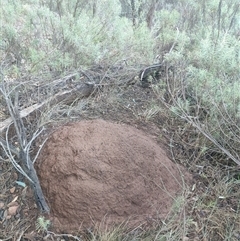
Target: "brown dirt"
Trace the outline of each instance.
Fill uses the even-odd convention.
[[[42,150],[37,162],[37,168],[42,187],[50,207],[54,227],[59,231],[70,231],[88,228],[101,224],[103,228],[127,221],[129,226],[150,223],[154,220],[164,218],[170,209],[176,194],[182,191],[184,186],[183,179],[188,182],[192,176],[170,160],[162,149],[152,138],[136,128],[127,125],[108,122],[101,120],[92,120],[69,124],[60,128],[52,134]]]

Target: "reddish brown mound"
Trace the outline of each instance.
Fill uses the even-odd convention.
[[[102,120],[95,120],[93,121],[83,121],[63,127],[54,133],[46,143],[38,160],[38,172],[42,187],[45,195],[51,208],[51,213],[54,217],[54,225],[62,231],[66,231],[82,228],[88,228],[103,222],[108,225],[118,224],[130,218],[129,225],[135,225],[141,223],[145,223],[153,219],[164,217],[171,206],[174,197],[177,192],[182,190],[182,182],[181,175],[177,166],[169,160],[163,150],[149,137],[145,133],[130,126],[110,123]],[[185,179],[191,176],[185,173]]]

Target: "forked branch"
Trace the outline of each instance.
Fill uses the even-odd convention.
[[[34,192],[36,202],[38,206],[42,212],[49,212],[50,210],[47,204],[42,191],[33,163],[30,156],[30,148],[32,143],[36,138],[43,130],[37,130],[33,135],[30,141],[28,142],[26,133],[22,118],[20,117],[18,103],[18,95],[16,90],[15,99],[14,104],[10,96],[11,91],[7,90],[7,89],[4,83],[0,88],[0,92],[3,96],[6,102],[8,110],[11,116],[16,133],[19,145],[18,148],[9,143],[9,129],[11,122],[7,129],[5,136],[5,140],[2,138],[0,138],[0,143],[6,155],[9,159],[17,171],[29,180],[31,186]],[[39,153],[37,151],[37,156]],[[36,160],[36,157],[33,159]]]

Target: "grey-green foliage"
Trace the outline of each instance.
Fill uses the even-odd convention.
[[[215,141],[234,154],[237,159],[240,155],[238,148],[240,140],[240,130],[239,126],[240,120],[240,87],[239,83],[240,71],[240,44],[239,40],[240,18],[240,9],[239,2],[234,0],[230,1],[219,0],[211,1],[207,0],[203,1],[186,1],[182,0],[175,4],[169,4],[167,8],[159,9],[155,14],[155,25],[152,30],[155,40],[154,45],[155,51],[164,54],[164,60],[174,67],[175,71],[175,75],[174,79],[170,84],[171,90],[175,101],[171,108],[175,114],[181,117],[185,115],[192,118],[191,120],[197,120],[199,126],[212,137]]]
[[[226,108],[230,111],[235,112],[233,108],[234,106],[231,108],[231,103],[234,104],[235,100],[240,100],[240,89],[239,80],[240,68],[239,70],[240,57],[238,54],[240,47],[239,41],[235,38],[226,33],[221,33],[218,39],[218,43],[217,44],[212,40],[210,35],[199,42],[198,46],[195,47],[194,51],[191,52],[188,57],[191,63],[188,67],[188,82],[195,88],[197,92],[201,94],[209,105],[212,105],[213,102],[218,103],[223,102],[230,108]]]
[[[121,9],[121,4],[117,1],[106,0],[104,1],[89,1],[86,5],[84,1],[70,1],[66,0],[60,1],[27,1],[17,0],[14,2],[10,1],[2,7],[1,21],[3,26],[2,37],[1,50],[4,56],[1,60],[7,63],[11,55],[17,62],[18,66],[22,66],[21,62],[24,62],[24,68],[30,73],[35,74],[47,69],[57,71],[64,71],[82,66],[87,66],[98,63],[111,64],[120,60],[127,59],[129,63],[141,60],[150,62],[153,56],[152,40],[149,31],[144,23],[134,30],[132,27],[132,22],[128,18],[120,17]]]

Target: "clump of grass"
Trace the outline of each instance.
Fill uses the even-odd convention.
[[[38,232],[44,231],[47,232],[49,227],[51,223],[50,220],[47,219],[46,220],[44,216],[39,216],[36,223],[36,228]]]

